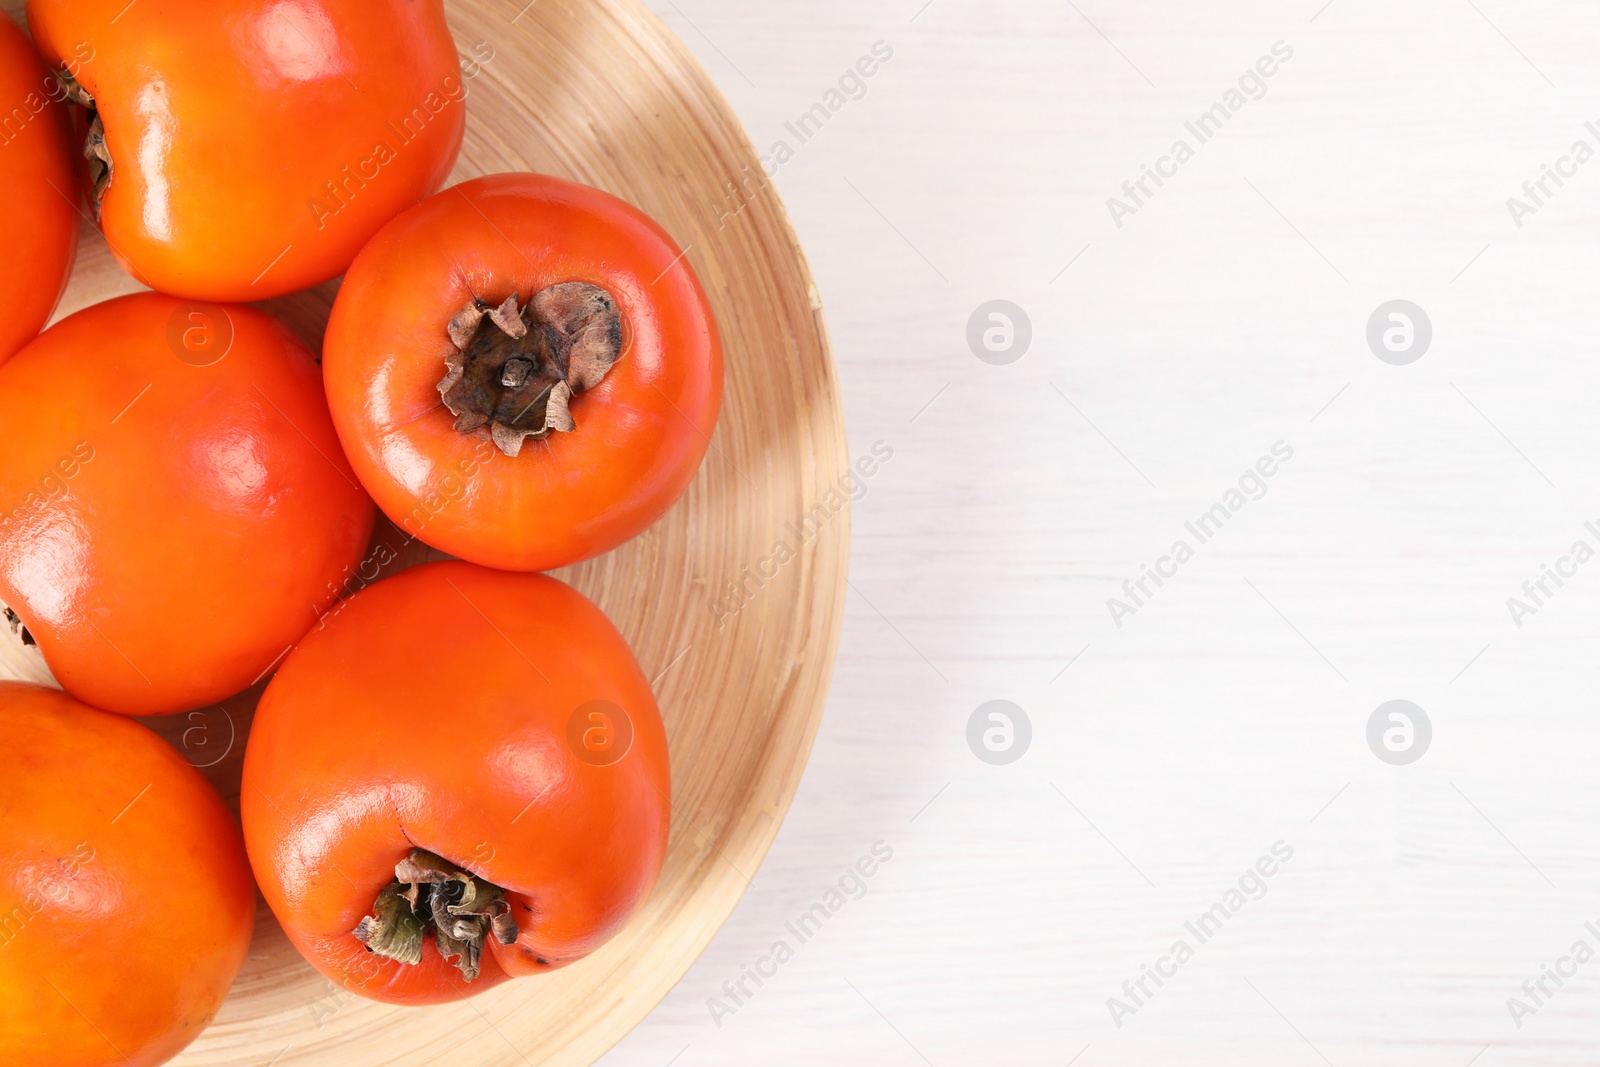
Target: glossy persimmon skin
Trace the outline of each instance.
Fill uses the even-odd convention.
[[[499,572],[456,561],[423,565],[368,587],[342,604],[287,657],[259,704],[245,760],[241,800],[247,849],[264,897],[293,943],[326,976],[355,993],[391,1003],[422,1004],[460,999],[512,977],[549,970],[585,956],[610,936],[646,897],[665,859],[670,817],[670,775],[664,729],[650,689],[626,644],[598,607],[549,576]],[[423,847],[507,890],[521,934],[511,947],[488,940],[479,977],[469,985],[436,951],[430,931],[421,964],[410,966],[370,954],[352,933],[412,847]],[[604,767],[582,757],[568,740],[569,718],[595,699],[609,701],[627,716],[634,737],[624,756]]]
[[[606,552],[639,534],[664,514],[691,483],[714,432],[722,394],[722,352],[713,313],[686,257],[666,233],[637,209],[600,191],[543,175],[503,173],[454,186],[396,218],[365,248],[344,279],[324,342],[324,374],[335,423],[355,470],[378,504],[398,526],[432,546],[475,563],[511,570],[547,570]],[[518,457],[506,457],[479,435],[458,433],[437,389],[452,347],[445,328],[453,315],[476,298],[496,306],[514,291],[524,303],[537,290],[575,280],[607,289],[623,313],[623,354],[598,386],[571,401],[577,430],[526,443]]]
[[[68,115],[60,100],[60,90],[21,29],[0,11],[0,143],[0,232],[5,235],[5,251],[0,257],[0,364],[40,332],[64,290],[75,257],[79,226],[77,179],[75,175]]]
[[[465,126],[465,85],[440,0],[173,0],[129,7],[126,0],[29,0],[30,29],[48,62],[59,65],[85,46],[96,56],[75,74],[97,103],[114,166],[100,225],[118,260],[139,280],[160,291],[213,302],[258,300],[308,287],[340,274],[369,237],[394,214],[440,186],[458,154]]]
[[[0,853],[0,1063],[57,1067],[155,1067],[197,1038],[219,1008],[249,949],[257,902],[237,823],[208,783],[167,744],[140,724],[87,707],[61,692],[17,683],[0,683]]]
[[[60,321],[0,368],[0,597],[21,618],[60,684],[77,697],[105,710],[136,715],[162,715],[204,707],[251,685],[311,627],[361,561],[376,514],[337,447],[313,357],[286,329],[261,311],[241,306],[195,305],[156,293],[138,293],[93,306]]]

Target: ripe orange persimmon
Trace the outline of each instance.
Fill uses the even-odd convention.
[[[603,192],[547,176],[505,173],[456,185],[394,219],[365,248],[343,280],[324,343],[324,368],[332,415],[353,467],[380,507],[407,532],[446,552],[484,565],[514,570],[548,570],[610,550],[640,533],[663,514],[690,484],[711,440],[722,397],[722,356],[713,313],[685,256],[662,229],[635,208]]]
[[[362,559],[375,513],[343,458],[327,412],[317,366],[307,350],[271,317],[248,307],[193,304],[151,292],[104,302],[63,319],[0,368],[0,600],[18,617],[60,683],[75,696],[108,711],[153,716],[204,707],[251,685],[311,627]]]
[[[257,905],[237,823],[208,783],[168,745],[138,723],[89,708],[57,690],[0,682],[0,871],[0,1063],[57,1067],[151,1067],[166,1061],[197,1037],[217,1011],[247,954]]]
[[[459,152],[465,125],[465,84],[440,0],[168,0],[134,6],[125,0],[28,0],[29,22],[41,52],[58,71],[85,47],[95,58],[68,68],[71,97],[84,107],[89,194],[110,247],[131,274],[155,289],[196,299],[254,301],[311,286],[342,273],[367,239],[395,213],[440,186]]]
[[[613,933],[647,896],[664,860],[670,819],[670,780],[664,729],[648,683],[621,636],[597,607],[565,584],[543,575],[496,572],[459,562],[425,564],[368,587],[344,602],[290,654],[266,690],[253,724],[244,766],[241,802],[247,848],[264,897],[295,946],[326,976],[358,994],[393,1003],[422,1004],[458,999],[506,979],[560,967],[590,953]]]
[[[70,126],[58,83],[46,70],[23,31],[0,11],[0,232],[5,234],[5,248],[0,260],[0,363],[38,333],[59,301],[75,257],[79,224],[78,193],[70,145]]]

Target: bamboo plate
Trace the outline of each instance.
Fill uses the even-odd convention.
[[[769,847],[794,794],[820,718],[841,621],[849,522],[837,484],[848,463],[838,389],[816,293],[786,216],[738,122],[691,55],[637,0],[451,0],[448,17],[461,53],[482,63],[469,85],[467,142],[451,181],[507,170],[540,170],[600,186],[645,209],[685,247],[715,306],[728,355],[725,407],[704,466],[685,498],[641,539],[561,574],[600,605],[625,633],[655,685],[672,747],[675,817],[665,870],[647,905],[615,939],[591,957],[554,974],[506,983],[463,1004],[403,1010],[364,1001],[334,987],[300,959],[263,906],[249,959],[215,1022],[175,1063],[188,1067],[381,1067],[447,1062],[463,1067],[590,1064],[632,1028],[680,978],[728,917]],[[209,710],[153,723],[234,799],[254,693]],[[76,272],[59,314],[138,288],[115,264],[97,233],[86,226]],[[320,335],[337,283],[266,305],[313,342]],[[0,676],[47,680],[41,662],[0,641]],[[739,598],[714,607],[731,583],[743,583]],[[22,0],[2,0],[20,20]]]

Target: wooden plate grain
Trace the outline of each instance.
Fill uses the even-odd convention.
[[[464,1004],[400,1010],[364,1001],[332,986],[299,958],[264,907],[248,961],[216,1021],[175,1063],[190,1067],[374,1067],[450,1063],[460,1067],[590,1064],[638,1022],[683,974],[731,912],[771,843],[798,784],[821,713],[842,616],[849,519],[838,482],[849,468],[838,389],[815,289],[784,212],[740,126],[702,70],[668,29],[634,0],[457,0],[448,5],[451,25],[471,77],[466,145],[452,181],[507,170],[547,171],[601,187],[647,210],[685,247],[716,308],[727,353],[726,402],[706,463],[683,501],[636,542],[561,575],[595,600],[622,629],[656,687],[672,746],[674,820],[666,868],[648,904],[614,940],[590,958],[554,974],[504,984]],[[252,692],[216,708],[156,724],[232,798],[255,697]],[[93,227],[85,226],[78,265],[60,315],[140,287],[115,264]],[[266,304],[315,344],[338,283]],[[0,677],[49,679],[32,653],[0,641]],[[3,3],[20,20],[21,0]]]

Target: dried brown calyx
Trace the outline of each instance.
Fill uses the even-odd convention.
[[[4,620],[14,635],[16,635],[24,646],[36,646],[36,640],[17,614],[7,606],[3,611]]]
[[[437,951],[447,960],[453,958],[468,983],[479,976],[483,947],[490,933],[502,945],[514,944],[519,932],[504,890],[428,851],[415,849],[395,867],[395,879],[376,898],[371,916],[364,917],[352,933],[372,953],[410,965],[421,963],[426,932],[433,929]]]
[[[572,398],[598,385],[622,353],[621,314],[610,294],[595,285],[572,281],[537,291],[527,305],[519,308],[515,292],[500,305],[492,308],[475,301],[455,314],[447,327],[455,352],[445,360],[448,371],[437,387],[447,408],[456,416],[455,430],[487,436],[508,456],[517,457],[526,438],[543,439],[553,431],[570,432],[577,427],[569,409]]]
[[[88,130],[82,152],[89,163],[91,182],[91,195],[96,221],[100,221],[104,196],[111,181],[113,168],[110,153],[106,144],[104,127],[95,100],[79,83],[67,67],[63,67],[56,75],[66,100],[85,107],[87,111]]]

